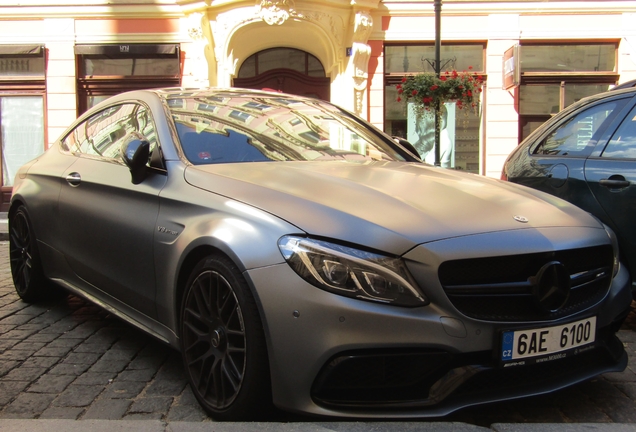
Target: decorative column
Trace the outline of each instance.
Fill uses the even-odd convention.
[[[208,87],[216,84],[216,61],[213,49],[213,40],[210,28],[210,24],[205,13],[198,12],[188,15],[188,34],[192,41],[192,51],[190,54],[190,60],[192,64],[191,70],[193,85],[197,87]]]
[[[354,27],[351,58],[350,62],[354,86],[354,112],[366,118],[367,116],[362,113],[365,103],[365,97],[367,92],[368,72],[368,65],[371,54],[371,48],[367,43],[373,27],[373,20],[368,10],[361,10],[355,13]]]

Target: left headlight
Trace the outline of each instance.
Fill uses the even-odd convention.
[[[284,236],[279,241],[279,247],[284,257],[293,270],[306,281],[317,287],[333,293],[349,297],[409,307],[414,307],[428,304],[428,300],[419,292],[402,259],[380,255],[323,241],[293,236]]]

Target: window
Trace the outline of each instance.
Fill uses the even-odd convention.
[[[284,67],[306,75],[312,77],[325,77],[325,72],[321,63],[315,56],[300,50],[289,48],[274,48],[261,51],[252,55],[245,60],[239,69],[238,78],[250,78],[274,69]]]
[[[0,45],[0,153],[2,161],[2,183],[0,199],[0,211],[7,211],[15,175],[20,166],[44,152],[45,148],[46,137],[45,128],[45,48],[41,45]]]
[[[132,132],[139,132],[147,138],[151,145],[151,152],[155,149],[157,144],[155,128],[149,112],[144,106],[136,104],[123,104],[110,107],[94,115],[79,125],[62,140],[62,150],[77,154],[82,154],[100,158],[120,160],[121,156],[121,145],[125,137]]]
[[[180,50],[178,45],[170,44],[128,44],[126,45],[76,45],[75,49],[78,71],[78,98],[79,114],[111,96],[126,91],[148,88],[180,86]]]
[[[596,105],[581,112],[568,120],[548,135],[533,151],[534,154],[568,156],[574,157],[581,156],[587,156],[592,151],[604,129],[626,103],[626,99],[616,101],[612,101]]]
[[[613,136],[603,152],[602,157],[606,158],[629,159],[636,159],[636,108],[634,108],[620,126]]]
[[[44,102],[42,96],[0,96],[0,128],[1,132],[0,141],[2,145],[2,162],[3,186],[12,186],[16,172],[22,165],[41,154],[44,150]]]
[[[619,80],[616,71],[616,43],[605,43],[561,44],[521,44],[520,51],[521,84],[519,90],[519,108],[520,120],[519,141],[523,140],[533,131],[552,116],[582,98],[606,91]]]
[[[402,102],[397,101],[398,96],[396,86],[404,76],[424,72],[434,73],[435,48],[433,44],[385,45],[385,118],[384,131],[391,135],[405,138],[415,146],[423,160],[430,164],[434,163],[434,121],[428,118],[416,119],[414,113]],[[446,103],[444,109],[442,131],[440,139],[441,166],[480,174],[481,116],[468,110],[458,110],[454,103]],[[441,45],[441,60],[442,70],[472,71],[476,75],[484,75],[484,44],[479,44]]]

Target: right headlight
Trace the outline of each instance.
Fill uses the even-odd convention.
[[[317,287],[336,294],[359,299],[410,307],[426,305],[429,301],[419,292],[402,259],[380,255],[323,241],[294,236],[284,236],[279,241],[279,247],[284,257],[293,270],[306,281]]]
[[[613,249],[614,254],[613,255],[613,268],[612,277],[616,276],[620,268],[620,264],[619,247],[617,237],[611,228],[604,224],[603,223],[604,228],[608,235],[610,239]]]

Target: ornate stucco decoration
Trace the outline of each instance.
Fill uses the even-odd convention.
[[[352,46],[351,67],[351,71],[354,84],[354,101],[356,113],[361,114],[364,103],[364,96],[367,88],[368,72],[368,65],[371,54],[371,48],[367,43],[373,27],[373,20],[369,12],[370,11],[362,10],[356,13],[354,20],[354,28]]]
[[[295,4],[293,0],[261,0],[259,7],[259,14],[263,21],[270,25],[281,25],[296,13],[294,9]]]
[[[336,55],[328,59],[331,64],[324,64],[326,70],[331,70],[336,62],[344,58],[344,45],[346,29],[344,20],[340,15],[321,11],[300,11],[295,9],[293,0],[258,0],[253,7],[243,7],[218,14],[212,22],[211,28],[214,36],[216,59],[220,67],[219,85],[230,85],[232,75],[236,74],[236,69],[240,60],[234,57],[233,42],[232,37],[240,29],[253,24],[264,23],[275,26],[282,26],[291,20],[310,23],[320,28],[324,38],[330,41],[324,45],[332,47],[330,51]],[[301,44],[296,46],[302,49],[308,49]],[[221,74],[229,74],[223,78]],[[339,54],[342,57],[336,58]]]

